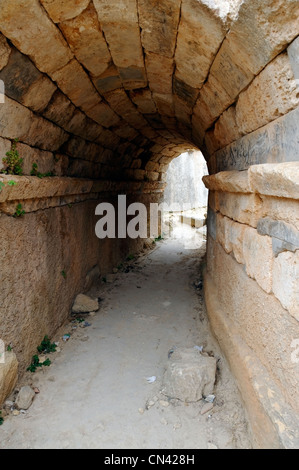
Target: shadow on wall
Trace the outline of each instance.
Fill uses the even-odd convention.
[[[164,194],[164,203],[175,208],[176,205],[185,206],[186,208],[193,209],[207,207],[207,203],[208,191],[205,187],[202,181],[202,177],[208,174],[208,171],[205,159],[200,151],[189,151],[172,160],[168,167],[166,181],[167,185]]]

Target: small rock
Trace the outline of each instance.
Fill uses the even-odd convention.
[[[35,393],[33,389],[29,386],[23,386],[20,390],[17,396],[15,404],[16,406],[19,410],[21,409],[26,410],[31,406]]]
[[[14,416],[18,416],[20,413],[20,411],[15,409],[12,411],[12,413]]]
[[[4,409],[9,409],[9,410],[14,406],[14,402],[9,400],[6,400],[4,404]]]
[[[206,402],[213,403],[215,399],[215,395],[211,394],[209,395],[207,395],[204,399]]]
[[[56,350],[57,353],[61,352],[61,348],[59,347],[57,347]]]
[[[143,408],[139,408],[138,411],[140,414],[144,414],[144,409]]]
[[[208,443],[207,448],[208,449],[218,449],[217,445],[216,445],[212,443]]]
[[[205,403],[202,408],[201,411],[201,415],[202,415],[212,410],[214,405],[212,404],[214,403]]]
[[[148,403],[148,406],[152,407],[153,405],[154,407],[155,402],[152,400],[151,399]]]
[[[178,429],[182,427],[182,424],[180,423],[176,423],[173,425],[173,429],[175,430]]]
[[[39,360],[42,364],[46,359],[46,356],[45,355],[41,355],[40,357],[39,355]]]
[[[36,387],[34,387],[33,390],[35,394],[41,393],[40,392],[40,390]]]
[[[163,418],[160,420],[161,424],[166,425],[168,424],[167,420],[164,418]]]
[[[169,406],[169,402],[164,400],[160,400],[159,403],[160,405],[164,407],[168,407]]]
[[[76,298],[72,308],[72,312],[75,313],[87,313],[96,311],[99,309],[99,305],[97,300],[94,300],[88,296],[87,296],[83,294],[79,294]]]
[[[89,338],[89,336],[83,336],[80,340],[83,342],[87,341]]]

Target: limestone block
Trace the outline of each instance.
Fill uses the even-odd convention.
[[[161,55],[151,53],[147,53],[146,56],[145,62],[148,80],[149,80],[149,85],[152,92],[162,94],[172,94],[172,77],[174,69],[174,63],[173,59],[161,56]]]
[[[131,101],[126,93],[123,89],[115,90],[109,93],[105,94],[105,98],[108,103],[114,111],[135,128],[139,129],[139,128],[147,125],[147,122],[139,112]]]
[[[0,70],[1,70],[7,65],[11,51],[11,49],[8,44],[6,39],[0,32]]]
[[[222,148],[231,143],[235,141],[242,136],[236,120],[236,110],[235,106],[231,106],[222,114],[215,124],[214,137],[217,142],[216,144],[218,148]]]
[[[273,219],[283,221],[290,224],[294,227],[299,231],[299,201],[291,199],[283,198],[277,198],[273,197],[261,196],[263,203],[262,217],[269,217]]]
[[[297,37],[289,46],[287,50],[288,55],[291,65],[295,79],[299,80],[299,38]],[[297,86],[299,86],[299,85],[298,81],[297,82]]]
[[[112,126],[116,126],[120,123],[121,119],[111,108],[109,105],[104,102],[101,102],[88,110],[87,115],[96,122],[102,126],[108,128]]]
[[[67,125],[73,115],[75,110],[75,106],[71,102],[60,90],[57,90],[52,97],[52,98],[46,109],[44,110],[43,115],[46,118],[64,128],[67,130]]]
[[[274,220],[269,217],[265,217],[260,219],[257,226],[257,230],[259,234],[264,235],[268,235],[275,238],[285,242],[289,245],[294,247],[292,251],[299,248],[299,231],[295,229],[293,225],[279,220]]]
[[[226,216],[238,222],[249,225],[253,227],[256,227],[261,215],[262,211],[262,201],[257,195],[253,194],[229,193],[218,193],[218,207],[221,214]]]
[[[272,288],[272,273],[273,261],[272,242],[271,237],[258,235],[257,230],[247,226],[244,235],[243,252],[247,275],[254,279],[255,279],[265,292],[270,293]]]
[[[177,31],[180,15],[180,0],[162,0],[158,2],[154,0],[142,0],[138,2],[139,21],[141,29],[141,38],[143,47],[147,52],[151,52],[162,55],[169,58],[173,57],[176,41]]]
[[[299,137],[299,106],[296,109],[270,123],[243,137],[234,142],[223,149],[216,152],[216,171],[231,170],[242,170],[247,169],[252,165],[265,163],[294,162],[298,161],[298,149],[297,141]]]
[[[246,134],[272,121],[294,109],[299,105],[299,96],[298,89],[287,53],[282,53],[274,60],[256,77],[246,90],[240,94],[236,109],[236,121],[241,133]]]
[[[137,107],[139,111],[143,114],[151,114],[156,112],[156,109],[154,101],[153,101],[151,92],[148,88],[144,88],[146,89],[132,90],[130,93],[130,97],[133,102]]]
[[[26,136],[32,124],[33,113],[28,109],[22,105],[6,96],[5,103],[0,105],[0,136],[12,139],[19,138],[24,135]]]
[[[59,26],[68,42],[72,50],[80,63],[96,77],[102,74],[108,67],[111,58],[107,44],[101,30],[97,14],[91,2],[89,7],[83,11],[80,15],[73,19],[62,22]]]
[[[299,250],[294,253],[286,252],[280,254],[275,258],[273,266],[273,293],[279,300],[284,308],[287,309],[294,318],[299,322],[299,286],[298,282],[299,276]]]
[[[245,229],[246,229],[245,225],[237,223],[226,217],[224,217],[220,214],[217,214],[217,240],[228,254],[232,252],[237,262],[241,264],[245,264],[245,261],[243,253],[243,245]]]
[[[56,81],[59,87],[77,107],[82,107],[86,111],[101,101],[101,98],[94,88],[87,74],[78,62],[74,59],[64,67],[52,75],[53,80]]]
[[[127,90],[142,88],[147,86],[147,81],[146,72],[144,67],[131,66],[129,67],[118,67],[118,71],[122,82],[123,87]]]
[[[69,121],[65,123],[63,127],[70,133],[73,134],[80,136],[85,139],[85,131],[87,123],[87,118],[85,114],[78,109],[75,109]]]
[[[6,351],[2,354],[4,354],[4,362],[0,361],[0,408],[5,400],[10,394],[13,390],[16,384],[18,376],[18,362],[15,354],[12,350],[11,352]]]
[[[173,95],[171,94],[163,94],[153,93],[153,98],[155,102],[157,109],[160,114],[170,116],[174,116],[175,114],[173,99]]]
[[[299,3],[295,0],[289,0],[287,3],[282,0],[266,0],[261,4],[259,0],[248,0],[243,2],[239,10],[238,18],[232,26],[229,35],[235,43],[239,43],[240,53],[237,59],[240,65],[245,66],[256,75],[259,71],[291,42],[299,33],[298,17],[299,13]]]
[[[122,86],[122,82],[117,68],[112,64],[106,70],[106,71],[99,76],[93,79],[94,84],[98,91],[102,94],[119,88]]]
[[[77,17],[82,11],[86,9],[89,3],[89,0],[41,0],[42,4],[47,11],[49,15],[55,23],[59,23],[66,20]]]
[[[205,175],[202,179],[206,187],[211,190],[224,192],[235,193],[252,193],[253,191],[249,183],[249,177],[247,171],[238,172],[240,171],[224,171],[211,175]]]
[[[137,5],[135,0],[121,0],[115,3],[110,2],[110,0],[94,0],[94,5],[97,11],[99,19],[113,59],[114,64],[118,67],[128,67],[133,66],[143,68],[143,54],[141,45],[140,32],[138,21]]]
[[[299,199],[299,162],[288,162],[286,163],[255,165],[249,169],[249,176],[251,185],[258,193],[270,196],[282,197],[295,199]]]
[[[30,57],[40,71],[50,74],[66,65],[72,58],[72,54],[67,44],[58,28],[52,22],[38,0],[33,0],[29,2],[26,0],[2,0],[0,6],[0,29],[5,36],[10,39],[19,50]],[[16,17],[19,18],[16,25]]]
[[[212,393],[214,388],[216,369],[216,358],[203,356],[200,352],[193,348],[177,348],[171,355],[163,377],[162,392],[169,397],[178,399],[184,402],[195,402]]]
[[[27,132],[20,137],[20,139],[30,145],[46,150],[53,151],[57,151],[69,137],[67,133],[65,132],[59,127],[45,119],[38,117],[34,115],[32,118],[30,127]]]
[[[208,74],[211,65],[225,35],[226,28],[219,15],[219,9],[211,2],[199,2],[196,0],[187,0],[182,3],[181,18],[178,33],[176,52],[175,56],[176,64],[176,76],[194,88],[201,88]]]

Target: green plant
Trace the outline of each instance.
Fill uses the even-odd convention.
[[[159,235],[159,236],[155,238],[155,242],[160,241],[164,239],[162,235]]]
[[[134,255],[133,254],[129,254],[126,259],[127,261],[132,260],[134,259]]]
[[[19,203],[16,208],[16,210],[14,214],[13,213],[13,217],[22,217],[25,213],[25,212],[22,208],[22,204]]]
[[[11,181],[7,181],[9,182],[7,183],[10,187],[15,186],[18,184],[13,180],[9,180]]]
[[[4,421],[4,419],[1,415],[2,413],[0,410],[0,425],[2,425]]]
[[[22,175],[23,170],[22,169],[23,160],[24,159],[20,158],[18,150],[16,149],[16,145],[19,139],[15,139],[12,144],[11,149],[10,151],[6,152],[6,156],[2,160],[6,167],[5,169],[0,172],[7,174]]]
[[[11,345],[9,345],[8,344],[7,349],[8,352],[12,351],[12,349]]]
[[[57,347],[55,343],[51,343],[50,338],[49,340],[48,336],[45,336],[41,343],[37,348],[37,349],[39,353],[46,353],[55,352]]]
[[[0,182],[0,193],[2,191],[5,186],[6,185],[2,182]]]
[[[40,178],[48,177],[52,176],[56,176],[55,175],[53,172],[41,173],[38,171],[38,167],[37,163],[34,162],[32,165],[32,169],[30,173],[31,176],[36,176]]]
[[[51,362],[49,358],[47,358],[44,362],[40,362],[38,355],[34,355],[32,358],[32,362],[31,363],[27,369],[27,371],[34,373],[38,367],[46,366],[50,366],[51,364]]]
[[[106,277],[102,277],[102,281],[106,283],[107,282],[107,278]]]
[[[64,278],[65,280],[67,276],[65,270],[63,270],[62,269],[61,274]]]

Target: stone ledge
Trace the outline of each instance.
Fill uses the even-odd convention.
[[[166,183],[158,182],[124,181],[92,180],[80,178],[60,177],[46,177],[41,179],[37,177],[29,176],[0,175],[0,183],[4,184],[0,193],[0,211],[12,216],[15,212],[16,204],[21,203],[26,204],[23,208],[26,213],[58,206],[80,202],[90,199],[99,199],[99,198],[115,196],[119,194],[135,194],[162,193]],[[12,186],[7,185],[9,181],[14,181],[16,184]]]
[[[254,165],[245,171],[224,171],[208,176],[204,176],[202,179],[206,187],[210,190],[223,192],[240,193],[257,193],[263,195],[284,198],[299,199],[299,162],[286,162],[277,164],[266,164]]]

